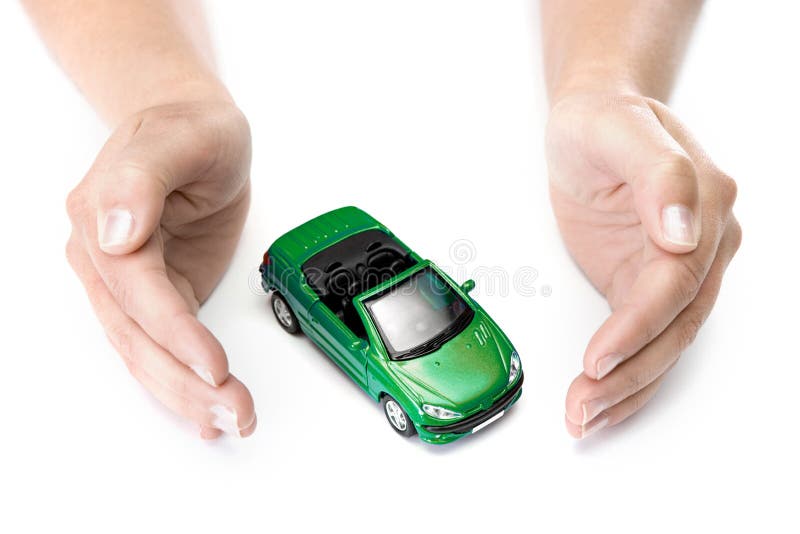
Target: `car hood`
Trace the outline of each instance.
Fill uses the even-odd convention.
[[[486,409],[492,404],[492,400],[504,390],[508,382],[510,355],[513,349],[495,324],[481,311],[476,311],[474,318],[465,329],[434,352],[411,360],[391,362],[391,366],[398,378],[417,394],[421,402],[437,405],[466,414],[477,409]]]

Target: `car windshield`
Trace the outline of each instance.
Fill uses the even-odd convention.
[[[429,267],[416,273],[395,285],[385,292],[371,298],[364,303],[376,326],[391,358],[395,360],[408,359],[430,353],[462,331],[475,313],[444,279]]]

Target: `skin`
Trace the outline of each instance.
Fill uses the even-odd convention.
[[[58,61],[113,131],[88,173],[70,194],[66,204],[73,230],[66,249],[69,262],[82,281],[100,322],[132,375],[170,410],[198,424],[202,438],[217,438],[223,431],[245,437],[257,427],[253,399],[244,385],[229,372],[226,354],[220,343],[196,318],[198,308],[215,287],[227,267],[242,230],[249,204],[251,143],[248,123],[215,73],[211,48],[199,2],[156,0],[72,0],[66,1],[26,0],[25,7]],[[120,220],[130,223],[121,230]]]
[[[23,4],[55,57],[113,132],[89,171],[66,201],[73,229],[67,248],[68,260],[83,283],[99,320],[133,376],[168,408],[199,425],[202,438],[216,438],[224,431],[241,436],[251,435],[257,423],[252,397],[244,385],[230,373],[224,348],[196,318],[197,310],[219,281],[237,244],[248,209],[251,147],[248,123],[216,74],[210,41],[200,3],[189,0],[23,0]],[[612,313],[590,341],[584,356],[584,371],[569,387],[566,405],[567,430],[580,438],[629,417],[651,398],[683,349],[691,342],[713,306],[724,271],[741,242],[741,231],[731,211],[736,193],[735,183],[717,168],[670,110],[664,104],[701,3],[693,0],[542,0],[543,42],[551,109],[546,136],[552,205],[567,247],[592,283],[607,297]],[[683,205],[691,223],[680,239],[666,232],[664,207]]]
[[[683,350],[691,343],[713,307],[725,270],[741,243],[741,229],[731,211],[736,195],[736,183],[715,166],[686,128],[662,102],[668,96],[701,2],[690,0],[542,0],[542,28],[547,84],[551,107],[545,138],[552,206],[563,238],[572,256],[594,286],[606,297],[612,312],[589,341],[583,359],[583,371],[570,385],[566,399],[566,428],[578,439],[628,418],[651,399]],[[664,207],[685,206],[693,228],[676,240]]]

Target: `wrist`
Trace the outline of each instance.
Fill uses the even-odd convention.
[[[548,91],[550,105],[551,109],[563,99],[573,95],[582,94],[610,94],[643,96],[641,85],[634,76],[622,68],[615,68],[605,65],[599,66],[585,66],[579,69],[570,69],[560,74],[554,82],[549,84]]]
[[[143,88],[137,96],[128,100],[126,105],[116,110],[111,118],[113,123],[118,123],[130,116],[150,108],[185,102],[207,102],[235,104],[232,97],[222,82],[214,75],[203,75],[171,76],[170,77],[154,81]]]

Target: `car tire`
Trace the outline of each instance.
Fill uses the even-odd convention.
[[[394,398],[387,394],[381,398],[381,404],[385,415],[391,427],[399,434],[405,437],[413,436],[417,432],[414,424],[408,415]]]
[[[278,323],[285,331],[291,334],[297,334],[300,330],[298,321],[296,316],[286,300],[279,292],[275,291],[272,295],[271,300],[271,307]]]

